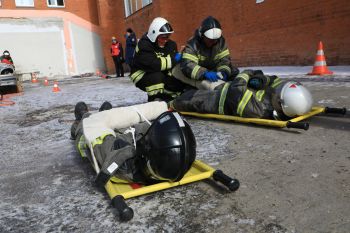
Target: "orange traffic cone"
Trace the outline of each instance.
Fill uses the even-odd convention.
[[[319,43],[317,52],[313,69],[311,73],[308,73],[308,75],[328,75],[333,74],[333,72],[329,70],[327,66],[325,57],[323,49],[323,45],[321,41]]]
[[[33,83],[37,83],[38,82],[37,78],[37,74],[35,73],[31,73],[31,82]]]
[[[47,86],[49,85],[48,79],[46,77],[44,80],[44,85]]]
[[[55,80],[54,85],[52,91],[55,92],[60,92],[61,91],[59,87],[58,88],[58,84]]]

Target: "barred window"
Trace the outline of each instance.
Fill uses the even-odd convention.
[[[64,0],[47,0],[47,5],[50,7],[62,7],[66,6],[64,4]]]
[[[34,7],[34,0],[15,0],[15,3],[17,7]]]
[[[152,0],[124,0],[125,14],[126,17],[130,16],[130,15],[144,7],[152,3]]]

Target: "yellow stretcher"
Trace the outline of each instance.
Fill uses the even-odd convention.
[[[192,112],[179,112],[183,115],[185,115],[203,118],[215,119],[231,121],[242,123],[246,123],[262,125],[274,127],[278,127],[283,128],[285,127],[290,128],[297,128],[301,129],[308,130],[310,124],[306,122],[299,122],[308,118],[321,113],[325,113],[346,114],[346,108],[340,108],[318,107],[313,107],[311,111],[304,115],[296,117],[287,121],[275,120],[255,118],[247,118],[235,116],[226,115],[212,114],[207,114]]]
[[[105,188],[112,201],[112,205],[118,210],[121,221],[127,221],[133,218],[133,210],[125,204],[125,199],[126,199],[146,194],[182,185],[206,179],[211,178],[222,183],[231,191],[236,191],[239,187],[239,180],[231,178],[226,175],[220,170],[216,170],[208,165],[196,159],[195,161],[190,169],[180,181],[176,182],[163,182],[151,185],[142,186],[142,185],[134,183],[128,183],[127,181],[116,178],[118,177],[113,177],[106,183]]]

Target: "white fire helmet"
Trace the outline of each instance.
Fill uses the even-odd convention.
[[[167,34],[174,33],[174,32],[171,26],[166,19],[159,17],[158,17],[154,19],[150,25],[147,35],[148,38],[153,42],[155,42],[158,36],[163,34]]]
[[[221,25],[220,25],[219,21],[211,16],[210,16],[205,19],[204,19],[202,23],[199,31],[200,33],[200,35],[204,35],[206,38],[214,40],[217,39],[219,39],[222,35]]]
[[[310,92],[300,83],[291,81],[292,82],[287,82],[283,87],[281,91],[280,98],[282,110],[284,114],[290,117],[299,116],[307,113],[311,110],[313,103],[313,99]]]

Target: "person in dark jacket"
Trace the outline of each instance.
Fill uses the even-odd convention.
[[[187,43],[182,53],[182,59],[179,67],[175,67],[175,69],[178,74],[180,69],[183,74],[182,76],[175,75],[175,77],[188,84],[194,86],[199,89],[213,89],[225,81],[232,80],[240,71],[232,65],[230,53],[224,38],[222,35],[222,30],[219,21],[210,16],[204,19],[199,29],[196,30],[194,35]]]
[[[296,116],[305,114],[311,110],[313,101],[310,93],[301,83],[284,81],[276,76],[272,76],[264,75],[262,71],[246,70],[236,76],[234,80],[226,82],[215,88],[215,90],[198,90],[194,89],[187,91],[169,103],[169,106],[176,111],[206,113],[225,115],[230,115],[242,117],[286,120]]]
[[[152,22],[147,33],[140,39],[136,47],[133,63],[131,69],[131,79],[136,86],[147,93],[149,102],[157,99],[168,101],[181,94],[185,86],[182,82],[174,78],[171,73],[172,68],[177,64],[181,56],[177,51],[177,44],[170,39],[170,35],[174,32],[171,26],[165,18],[157,17]]]
[[[196,157],[196,142],[192,131],[188,123],[176,112],[168,112],[167,103],[158,101],[149,103],[119,108],[113,108],[109,102],[104,102],[97,113],[89,113],[88,106],[83,102],[77,103],[74,111],[76,119],[71,128],[71,134],[72,138],[75,142],[76,148],[80,155],[89,159],[93,166],[97,174],[95,181],[97,185],[102,187],[114,176],[125,181],[146,184],[150,184],[165,181],[175,182],[180,180],[190,168]]]
[[[118,40],[114,37],[112,37],[112,42],[110,50],[113,61],[115,65],[116,75],[116,77],[124,77],[124,71],[123,64],[122,64],[124,60],[123,48],[121,43],[117,41]]]
[[[137,44],[137,39],[135,34],[131,28],[128,28],[126,31],[126,40],[125,63],[131,66],[133,59],[135,48]]]

